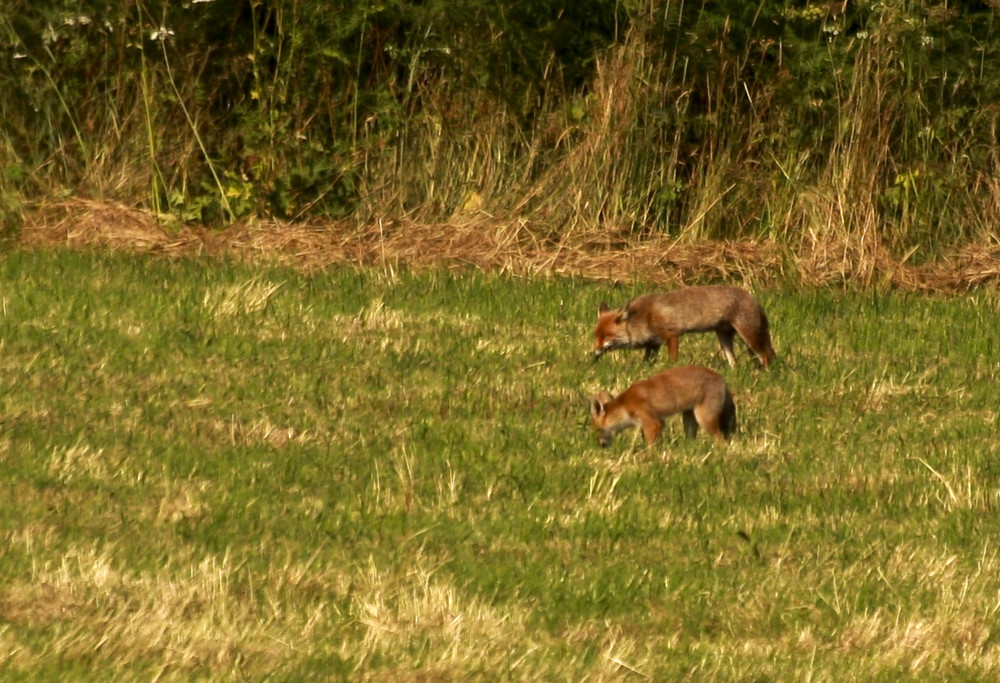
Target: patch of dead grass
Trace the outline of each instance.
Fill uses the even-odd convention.
[[[363,571],[355,587],[354,602],[359,621],[365,630],[361,644],[354,643],[343,655],[356,661],[360,670],[369,658],[377,657],[385,663],[392,662],[385,670],[403,676],[418,671],[433,678],[454,679],[473,671],[508,671],[515,660],[514,653],[525,648],[529,639],[525,615],[515,611],[503,611],[473,597],[465,596],[438,573],[425,557],[419,556],[410,563],[411,569],[403,575],[381,569],[373,564]]]
[[[242,589],[234,584],[240,568],[228,557],[209,557],[154,573],[130,571],[118,566],[109,551],[78,549],[65,554],[60,562],[37,567],[29,581],[9,581],[0,594],[5,620],[16,628],[0,635],[0,641],[27,664],[42,653],[33,653],[30,641],[21,641],[16,626],[31,624],[33,629],[52,629],[56,639],[51,647],[63,657],[114,661],[117,667],[154,660],[163,664],[160,673],[205,670],[217,673],[268,670],[309,645],[305,639],[310,615],[283,613],[279,601],[269,601],[269,607],[246,599]]]
[[[753,286],[794,278],[807,285],[842,283],[892,285],[906,290],[952,292],[1000,282],[1000,244],[971,244],[929,264],[915,265],[894,257],[877,239],[857,244],[854,235],[833,231],[808,232],[791,250],[774,240],[707,241],[679,240],[667,235],[629,236],[610,227],[606,233],[576,232],[561,238],[546,237],[552,232],[542,223],[518,218],[507,221],[482,214],[463,215],[451,223],[425,224],[406,219],[378,220],[365,226],[350,222],[317,221],[302,223],[256,220],[235,224],[219,231],[195,227],[166,228],[153,214],[117,203],[70,199],[44,205],[26,214],[21,240],[26,247],[96,248],[181,256],[201,255],[273,262],[308,270],[340,265],[382,266],[391,275],[402,265],[412,269],[439,268],[471,268],[528,276],[573,276],[613,282],[647,282],[668,285],[707,280],[739,281]]]
[[[270,299],[283,285],[282,283],[265,282],[256,277],[242,283],[209,291],[204,295],[203,302],[204,306],[218,317],[230,317],[235,315],[255,313],[265,309]]]

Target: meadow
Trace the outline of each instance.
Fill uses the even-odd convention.
[[[0,260],[0,675],[4,680],[896,680],[982,680],[1000,675],[1000,461],[997,442],[998,295],[985,289],[951,296],[784,285],[753,289],[770,315],[778,361],[763,372],[741,346],[736,369],[726,366],[712,334],[683,337],[680,362],[704,364],[724,374],[735,395],[741,431],[728,446],[684,438],[679,417],[669,421],[660,442],[648,447],[636,431],[601,450],[587,424],[588,398],[602,387],[615,391],[670,364],[665,355],[649,365],[638,352],[589,357],[598,303],[618,304],[646,289],[571,278],[523,278],[483,273],[340,267],[309,274],[283,267],[65,250],[13,250]]]

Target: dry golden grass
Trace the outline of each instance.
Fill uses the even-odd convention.
[[[247,657],[254,656],[277,663],[306,642],[287,642],[290,633],[308,631],[309,614],[291,615],[269,606],[246,601],[232,583],[239,570],[228,557],[210,557],[184,564],[185,569],[164,568],[160,573],[137,572],[115,565],[107,549],[76,549],[65,554],[59,564],[38,566],[29,582],[11,582],[4,594],[4,612],[7,623],[36,626],[63,625],[56,648],[66,654],[80,653],[120,665],[153,656],[163,662],[161,673],[206,669],[220,673],[239,671]],[[27,666],[39,654],[21,643],[8,655],[15,667],[20,659]]]
[[[805,230],[799,244],[788,246],[767,240],[717,241],[677,240],[669,236],[633,237],[611,228],[598,235],[592,231],[572,232],[563,238],[542,238],[547,227],[522,218],[504,220],[481,213],[463,214],[447,224],[425,224],[401,218],[361,225],[345,222],[283,223],[264,219],[241,223],[216,231],[191,227],[167,228],[151,213],[115,203],[73,199],[47,204],[27,213],[20,239],[25,246],[60,246],[98,248],[180,256],[203,255],[278,263],[308,270],[344,264],[376,265],[392,271],[401,266],[412,269],[469,267],[524,276],[572,276],[616,282],[647,282],[667,285],[700,280],[737,280],[757,284],[794,280],[806,285],[838,284],[889,285],[908,290],[953,292],[1000,281],[1000,244],[970,244],[931,262],[915,265],[896,257],[875,237],[857,242],[858,235],[818,225],[816,230]],[[811,199],[803,213],[829,213]],[[266,283],[246,283],[260,291],[263,302],[269,295]]]
[[[363,574],[357,586],[354,601],[359,621],[365,630],[360,653],[352,653],[362,663],[370,656],[377,654],[392,661],[393,678],[400,675],[404,681],[408,675],[423,679],[426,675],[448,679],[461,676],[463,670],[496,669],[514,653],[524,647],[529,638],[525,615],[514,612],[502,612],[474,598],[468,598],[436,574],[433,564],[419,554],[411,563],[412,569],[402,576],[395,576],[372,565]],[[428,658],[424,650],[434,653]]]

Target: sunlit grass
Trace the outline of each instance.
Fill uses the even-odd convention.
[[[640,354],[610,354],[595,364],[587,354],[599,301],[620,302],[639,291],[570,280],[346,269],[313,275],[220,263],[67,253],[13,252],[0,265],[0,508],[5,544],[0,563],[0,669],[6,677],[60,680],[273,678],[603,680],[627,677],[816,680],[915,678],[983,680],[1000,670],[1000,645],[994,624],[1000,605],[997,508],[1000,503],[994,322],[999,302],[987,292],[948,299],[899,294],[786,289],[756,292],[771,317],[779,361],[763,372],[741,347],[736,368],[728,368],[711,334],[683,338],[680,361],[706,364],[726,376],[738,404],[740,432],[728,446],[684,438],[679,418],[668,422],[660,442],[649,448],[629,434],[602,450],[586,427],[588,397],[599,388],[617,391],[668,363],[644,364]]]

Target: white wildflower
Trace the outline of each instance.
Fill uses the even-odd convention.
[[[171,29],[162,26],[150,34],[150,39],[156,41],[165,41],[175,35],[175,32]]]

